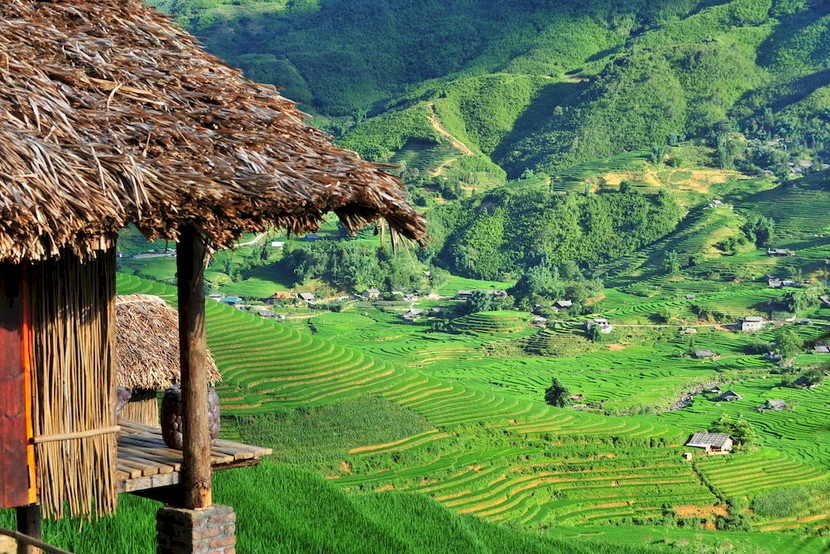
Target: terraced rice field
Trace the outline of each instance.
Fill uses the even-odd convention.
[[[382,398],[409,409],[429,420],[421,432],[386,442],[350,445],[337,469],[328,475],[337,486],[356,491],[399,490],[428,495],[458,512],[529,527],[660,522],[691,506],[710,511],[726,496],[750,495],[792,483],[812,483],[827,480],[830,461],[830,430],[822,428],[830,387],[789,393],[795,411],[761,414],[749,410],[779,390],[770,390],[771,381],[759,377],[769,371],[769,362],[740,353],[743,338],[729,332],[704,330],[695,338],[699,347],[713,348],[723,354],[717,362],[695,360],[684,356],[689,344],[673,330],[648,342],[634,336],[629,344],[601,345],[573,357],[547,358],[519,354],[530,333],[538,333],[515,313],[479,314],[462,319],[465,334],[428,333],[426,326],[402,324],[394,313],[373,311],[314,315],[299,329],[209,301],[207,308],[208,342],[225,379],[219,391],[226,414],[257,414],[339,402],[366,396]],[[740,383],[746,401],[723,406],[699,397],[690,408],[665,414],[618,417],[547,407],[542,401],[542,392],[555,374],[588,402],[607,407],[659,406],[676,399],[690,384],[710,381],[730,372],[758,373],[757,379]],[[755,453],[696,460],[696,467],[681,458],[687,436],[709,424],[723,410],[744,413],[760,431],[766,446]],[[119,292],[159,294],[171,300],[172,288],[122,275],[118,283]],[[609,298],[619,319],[640,314],[634,297],[618,294]],[[769,520],[770,530],[801,529],[806,522]],[[579,321],[549,331],[566,338],[578,332]],[[509,355],[499,355],[499,345],[518,349]],[[713,292],[706,300],[727,299]]]
[[[806,236],[827,235],[830,231],[830,220],[827,216],[830,211],[830,195],[819,187],[814,189],[792,186],[790,187],[780,187],[748,197],[741,204],[773,218],[776,222],[776,231],[779,236],[790,238],[801,238]]]
[[[699,460],[696,465],[712,484],[727,497],[749,497],[762,491],[796,485],[803,485],[828,480],[827,472],[804,464],[778,451],[767,448],[762,448],[751,456],[713,456]]]

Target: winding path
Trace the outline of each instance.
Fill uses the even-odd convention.
[[[443,127],[439,119],[433,102],[430,102],[426,105],[430,108],[430,113],[428,117],[430,124],[437,133],[449,141],[452,146],[467,156],[475,156],[475,153],[463,142],[458,139]],[[451,158],[443,162],[432,171],[432,176],[437,176],[442,174],[447,166],[454,162],[458,158]]]

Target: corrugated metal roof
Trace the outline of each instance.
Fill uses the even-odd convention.
[[[731,441],[731,437],[727,434],[719,433],[709,433],[704,431],[695,433],[692,437],[686,444],[686,446],[705,448],[710,447],[721,448],[725,445],[727,440]]]

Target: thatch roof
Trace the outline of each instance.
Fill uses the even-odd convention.
[[[180,383],[179,339],[178,334],[178,318],[176,310],[166,304],[164,300],[156,296],[137,294],[118,296],[116,300],[116,336],[117,368],[116,385],[132,389],[162,390]],[[222,379],[212,357],[208,351],[207,366],[209,383],[215,383]]]
[[[275,226],[298,232],[314,231],[324,214],[333,210],[350,230],[383,217],[395,231],[421,242],[424,238],[425,223],[406,202],[398,179],[330,144],[328,137],[306,125],[294,104],[278,95],[272,87],[257,85],[201,49],[187,32],[138,0],[55,0],[51,2],[7,0],[0,5],[0,260],[38,259],[55,254],[64,246],[85,255],[101,247],[109,235],[130,221],[149,235],[176,239],[178,226],[189,222],[200,226],[214,245],[227,245],[243,231]]]

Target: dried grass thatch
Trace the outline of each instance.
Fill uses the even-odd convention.
[[[227,245],[243,231],[275,226],[301,233],[316,229],[324,213],[335,211],[350,230],[383,217],[393,230],[418,241],[424,240],[424,221],[406,202],[398,179],[332,145],[327,137],[305,124],[294,104],[278,95],[274,89],[245,80],[240,73],[203,51],[187,33],[139,0],[52,0],[7,0],[0,5],[0,260],[39,259],[57,254],[62,246],[84,255],[101,248],[103,237],[131,221],[149,235],[176,239],[178,227],[188,222],[198,225],[214,245]]]
[[[178,318],[176,310],[166,304],[164,300],[158,296],[135,294],[116,297],[116,324],[117,386],[125,387],[129,389],[143,389],[159,391],[180,383],[180,372]],[[212,384],[222,379],[212,357],[208,352],[207,363],[207,380]]]
[[[45,517],[88,516],[93,512],[110,513],[118,502],[114,479],[116,450],[114,411],[114,356],[111,331],[114,320],[115,283],[111,277],[115,270],[115,256],[112,250],[85,262],[67,251],[61,257],[34,264],[30,269],[31,279],[30,295],[32,339],[31,344],[35,463],[39,500]]]

